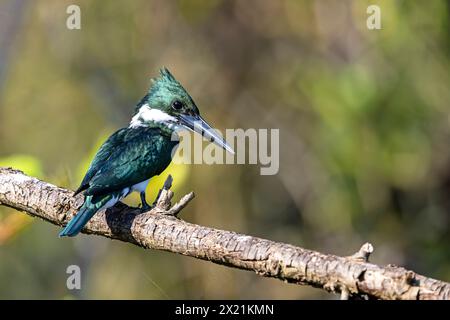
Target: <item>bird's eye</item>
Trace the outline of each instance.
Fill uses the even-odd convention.
[[[177,100],[172,103],[172,108],[176,110],[178,110],[182,109],[183,105],[182,102],[181,102]]]

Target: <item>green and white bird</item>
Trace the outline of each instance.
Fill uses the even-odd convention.
[[[154,79],[148,93],[137,105],[129,126],[118,130],[107,139],[97,152],[80,186],[74,194],[84,192],[85,200],[79,211],[61,232],[59,236],[76,236],[97,211],[112,207],[119,201],[134,191],[139,192],[144,212],[150,208],[146,201],[145,192],[148,183],[151,178],[162,173],[170,163],[174,149],[179,142],[174,137],[179,130],[187,129],[194,131],[232,153],[232,149],[221,136],[217,133],[203,120],[195,103],[188,93],[166,68],[162,68],[158,78]]]

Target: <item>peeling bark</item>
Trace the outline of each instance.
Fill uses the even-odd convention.
[[[147,249],[158,249],[193,257],[236,268],[252,271],[263,276],[276,278],[287,282],[312,286],[324,289],[330,292],[341,293],[341,299],[357,298],[396,299],[450,299],[450,283],[432,279],[394,265],[380,266],[368,262],[369,255],[373,250],[372,244],[364,244],[358,252],[348,258],[316,252],[291,245],[227,231],[191,224],[175,217],[188,203],[194,196],[193,192],[185,196],[171,208],[173,193],[170,189],[171,177],[165,184],[153,208],[149,211],[141,214],[138,209],[132,208],[120,203],[106,211],[99,211],[84,228],[83,233],[98,235],[131,243]],[[28,176],[19,171],[8,168],[0,168],[0,204],[25,212],[34,217],[38,217],[59,226],[65,225],[83,203],[83,195],[73,196],[73,191],[61,188]],[[55,231],[55,241],[63,241],[57,239]]]

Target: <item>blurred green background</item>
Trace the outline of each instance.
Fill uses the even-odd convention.
[[[182,212],[183,220],[271,239],[339,255],[350,255],[368,240],[376,247],[371,261],[380,264],[394,263],[438,279],[450,281],[450,105],[450,1],[327,1],[263,0],[245,1],[205,0],[183,1],[51,1],[1,0],[0,5],[0,166],[12,166],[55,184],[76,189],[96,149],[108,135],[127,124],[136,102],[142,97],[161,66],[167,66],[191,94],[204,115],[216,128],[280,128],[280,172],[273,176],[261,176],[257,165],[173,165],[148,187],[155,192],[169,172],[174,175],[176,198],[193,189],[198,197]],[[128,244],[83,234],[74,239],[57,239],[58,227],[0,206],[0,298],[123,298],[127,299],[208,298],[300,299],[336,297],[320,290],[263,278],[254,274],[164,252],[146,251]],[[66,266],[77,263],[82,269],[82,291],[69,291],[66,287]],[[81,7],[81,30],[66,29],[66,7],[72,3]],[[382,30],[367,30],[367,5],[380,5]],[[130,197],[126,203],[137,203],[137,197]]]

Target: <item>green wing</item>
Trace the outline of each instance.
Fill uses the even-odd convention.
[[[87,189],[92,178],[99,170],[103,165],[110,157],[114,153],[115,147],[120,145],[123,141],[126,136],[126,128],[122,128],[117,131],[108,138],[103,144],[97,152],[88,169],[81,183],[79,188],[76,190],[75,195]]]
[[[173,147],[178,143],[175,141],[171,141],[169,136],[161,134],[160,130],[156,128],[147,128],[143,127],[131,129],[127,128],[120,130],[111,136],[100,149],[94,159],[90,168],[83,181],[86,186],[84,188],[86,195],[101,195],[116,191],[120,191],[125,188],[141,182],[161,173],[169,164],[171,160],[171,154]]]

